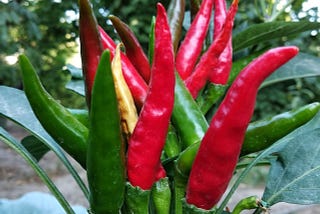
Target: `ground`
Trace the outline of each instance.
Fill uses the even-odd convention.
[[[30,191],[35,191],[50,192],[34,172],[16,152],[9,148],[4,143],[0,142],[0,198],[11,198],[9,199],[17,198]],[[78,204],[87,207],[88,205],[87,201],[75,182],[61,163],[57,159],[53,153],[48,153],[40,162],[40,164],[46,171],[70,203],[74,205]],[[294,205],[282,203],[272,207],[270,213],[275,214],[311,214],[320,213],[320,206],[306,206]],[[248,196],[255,195],[261,196],[263,189],[256,187],[252,187],[245,185],[241,185],[238,191],[230,202],[230,207],[234,206],[233,204],[241,198]],[[14,136],[18,139],[23,138],[27,133],[10,123],[6,125],[6,129]],[[80,175],[84,180],[86,176],[85,172],[80,166],[73,162]]]

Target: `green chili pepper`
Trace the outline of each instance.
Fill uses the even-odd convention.
[[[151,190],[144,190],[137,186],[135,187],[130,184],[130,182],[126,182],[126,189],[125,208],[125,213],[134,214],[148,214]]]
[[[69,112],[81,123],[86,127],[88,128],[89,126],[89,115],[88,110],[84,109],[68,109]]]
[[[259,208],[261,205],[261,200],[256,196],[252,196],[245,198],[238,202],[238,203],[234,209],[233,210],[231,214],[240,214],[242,211],[247,210]]]
[[[251,123],[248,127],[245,137],[244,143],[241,151],[241,155],[244,155],[260,151],[268,147],[278,140],[291,132],[295,129],[306,123],[313,118],[320,108],[320,103],[316,102],[315,103],[309,104],[294,110],[270,117]]]
[[[171,190],[169,184],[169,179],[167,178],[162,178],[153,185],[152,192],[151,192],[155,210],[157,214],[168,214],[170,213],[171,197]]]
[[[178,173],[182,176],[188,178],[189,175],[191,170],[194,159],[198,151],[200,144],[200,142],[196,143],[191,145],[182,152],[180,154],[175,162],[176,162],[176,168]]]
[[[93,86],[91,101],[90,116],[90,129],[88,141],[87,162],[87,174],[90,192],[90,208],[92,212],[96,214],[104,213],[118,213],[123,203],[125,190],[125,182],[126,178],[125,173],[125,154],[124,147],[120,125],[120,116],[119,114],[117,100],[111,67],[109,51],[105,51],[102,55],[97,71]]]
[[[182,147],[185,148],[192,144],[197,143],[195,142],[200,142],[206,131],[208,127],[207,121],[189,92],[186,88],[184,84],[178,74],[176,73],[175,97],[173,113],[172,114],[172,120],[173,124],[177,131],[181,139]]]
[[[52,97],[43,87],[38,77],[34,68],[25,55],[19,55],[19,64],[22,72],[23,78],[24,91],[33,110],[33,111],[43,127],[57,142],[61,147],[77,161],[80,163],[83,168],[86,168],[86,153],[87,147],[88,129],[82,124],[64,107]]]
[[[181,176],[181,175],[177,170],[175,167],[174,176],[174,181],[173,179],[174,187],[174,213],[177,214],[183,214],[183,206],[182,204],[185,197],[186,188],[187,184],[187,177]]]
[[[226,90],[229,87],[226,85],[215,84],[209,83],[204,90],[201,95],[202,96],[198,96],[196,100],[202,113],[205,114],[209,111],[216,102],[224,95]]]
[[[172,158],[180,154],[181,148],[180,143],[176,132],[174,127],[170,124],[166,139],[166,143],[164,149],[164,151],[166,155],[168,158]]]

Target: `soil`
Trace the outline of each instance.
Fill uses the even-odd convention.
[[[31,167],[27,165],[23,158],[22,158],[14,151],[3,143],[0,141],[0,198],[4,198],[13,199],[18,198],[28,192],[37,191],[50,192],[35,173]],[[69,202],[73,205],[80,205],[88,207],[87,201],[80,189],[64,167],[51,151],[44,156],[40,162],[40,164],[46,171]],[[311,214],[320,213],[320,205],[307,206],[295,205],[283,203],[279,203],[271,208],[270,213],[275,214]],[[263,188],[249,186],[242,184],[230,202],[230,208],[233,208],[234,204],[242,198],[253,195],[262,196]],[[13,136],[20,140],[28,134],[20,128],[10,123],[6,123],[6,130],[10,132]],[[82,178],[86,181],[86,175],[84,170],[70,158],[71,161]],[[253,212],[244,212],[248,214]]]

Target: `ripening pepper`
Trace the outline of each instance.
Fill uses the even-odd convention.
[[[136,106],[140,109],[142,106],[146,98],[148,89],[148,85],[146,83],[132,64],[125,54],[121,54],[121,58],[123,75],[130,90],[135,102]],[[102,44],[104,49],[109,49],[111,54],[111,58],[113,58],[113,52],[116,48],[116,44],[115,43],[104,30],[100,27],[99,26],[99,31],[101,36]]]
[[[109,18],[121,39],[125,47],[125,51],[126,55],[130,61],[143,78],[148,84],[149,81],[151,72],[150,67],[147,56],[145,54],[138,40],[131,29],[128,26],[117,17],[112,15]]]
[[[79,20],[80,35],[81,47],[81,53],[83,74],[85,82],[86,97],[87,105],[90,109],[91,92],[96,71],[103,49],[102,47],[101,38],[97,27],[98,25],[90,4],[89,0],[79,0],[80,19]]]

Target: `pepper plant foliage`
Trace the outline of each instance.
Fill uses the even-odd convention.
[[[188,20],[184,0],[172,0],[166,10],[159,2],[150,30],[149,55],[145,54],[134,34],[127,25],[115,16],[110,18],[123,43],[124,51],[98,24],[88,0],[79,0],[82,69],[68,66],[74,78],[66,87],[85,97],[87,102],[87,109],[68,109],[55,100],[44,89],[33,66],[23,54],[18,58],[23,76],[24,91],[0,85],[0,114],[28,131],[30,135],[19,142],[4,129],[0,128],[0,139],[20,154],[38,174],[68,214],[74,211],[50,178],[37,162],[47,151],[52,150],[72,175],[90,204],[89,211],[94,213],[239,213],[245,209],[254,209],[256,214],[279,202],[302,204],[320,204],[318,181],[320,164],[317,160],[319,153],[319,137],[320,103],[314,103],[271,117],[249,123],[253,113],[257,92],[260,87],[291,79],[319,76],[320,59],[298,51],[294,46],[266,48],[270,40],[319,28],[320,23],[302,22],[270,22],[256,25],[240,30],[233,25],[239,2],[235,0],[227,7],[224,0],[204,0],[198,6],[197,1],[191,1],[193,20],[185,35],[181,37],[183,20]],[[249,195],[238,203],[231,212],[225,209],[231,197],[251,169],[263,165],[271,166],[262,198]],[[87,187],[63,152],[70,154],[87,172],[89,185]],[[232,29],[238,32],[231,39]],[[235,182],[229,183],[234,174]],[[211,19],[215,25],[212,30]]]

